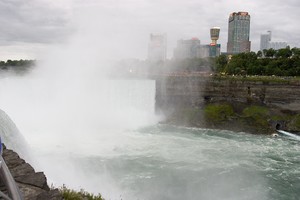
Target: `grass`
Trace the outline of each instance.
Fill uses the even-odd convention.
[[[270,126],[269,125],[268,119],[270,119],[271,115],[270,117],[269,109],[265,107],[259,106],[248,106],[250,107],[246,107],[243,111],[243,117],[244,117],[251,120],[254,124],[255,125],[262,128],[266,128]]]
[[[221,122],[227,120],[234,115],[234,112],[232,106],[228,104],[209,104],[211,105],[207,105],[204,109],[204,112],[205,116],[208,121],[217,122]]]
[[[62,195],[64,199],[65,200],[106,200],[100,195],[102,194],[95,195],[86,191],[82,189],[79,191],[78,191],[71,189],[67,188],[64,184],[63,186],[59,188],[59,190]]]

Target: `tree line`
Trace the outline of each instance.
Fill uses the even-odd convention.
[[[242,53],[234,55],[231,58],[226,55],[221,55],[216,58],[216,72],[222,73],[230,75],[259,75],[270,76],[274,75],[279,76],[300,76],[300,48],[292,48],[288,47],[279,50],[269,49],[256,52]]]
[[[34,65],[35,64],[35,60],[10,60],[10,59],[6,61],[0,61],[0,65],[1,69],[4,69],[14,67],[29,67]]]

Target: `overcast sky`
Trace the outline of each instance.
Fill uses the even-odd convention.
[[[226,51],[228,24],[229,13],[241,11],[247,11],[251,16],[250,38],[253,52],[259,50],[260,34],[272,31],[273,41],[285,41],[292,47],[300,47],[300,0],[214,0],[95,0],[0,0],[0,60],[13,59],[37,59],[47,52],[49,48],[82,40],[82,51],[87,52],[91,49],[100,53],[108,51],[115,56],[145,59],[147,55],[148,42],[150,33],[167,33],[168,49],[168,58],[172,57],[177,40],[198,37],[203,45],[210,43],[209,28],[216,26],[221,28],[219,43],[222,45],[222,51]]]

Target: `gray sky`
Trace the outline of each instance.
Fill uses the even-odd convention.
[[[146,59],[148,43],[150,33],[166,33],[168,42],[168,58],[172,57],[177,40],[198,37],[203,45],[210,43],[209,29],[218,25],[221,29],[219,42],[222,46],[222,51],[226,51],[228,20],[229,13],[247,10],[251,16],[251,28],[250,39],[252,43],[252,50],[256,52],[259,48],[260,35],[268,30],[272,31],[273,41],[285,41],[291,46],[300,47],[300,11],[300,0],[288,0],[284,1],[276,0],[191,0],[55,0],[0,0],[0,60],[13,59],[37,59],[48,52],[49,48],[56,47],[63,44],[70,44],[80,41],[75,47],[81,46],[83,52],[96,51],[93,55],[102,54],[108,52],[114,56]]]

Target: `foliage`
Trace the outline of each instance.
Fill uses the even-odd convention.
[[[273,75],[278,76],[300,76],[300,48],[293,48],[288,47],[281,49],[277,50],[271,49],[255,52],[242,53],[233,55],[227,63],[223,54],[216,59],[216,63],[217,67],[216,71],[230,75],[260,75],[269,76]]]
[[[226,55],[222,54],[224,55],[220,55],[216,60],[216,70],[217,72],[221,72],[224,71],[225,68],[228,63],[228,59]]]
[[[35,61],[33,60],[7,60],[6,62],[4,61],[0,61],[0,70],[5,71],[13,71],[14,73],[22,75],[23,74],[29,71],[31,67],[33,67],[35,65]]]
[[[300,130],[300,114],[294,116],[293,117],[289,124],[288,123],[289,129],[294,130]]]
[[[20,59],[22,60],[7,60],[6,62],[4,61],[0,61],[0,66],[1,68],[10,67],[14,67],[29,66],[33,66],[35,62],[34,60],[24,60]]]
[[[82,189],[80,191],[76,191],[71,189],[69,189],[64,185],[60,188],[59,189],[64,199],[65,200],[104,200],[104,198],[100,195],[102,194],[95,195],[87,192]]]
[[[250,107],[246,107],[243,111],[243,116],[247,118],[252,120],[255,124],[259,126],[266,127],[268,126],[268,121],[267,121],[270,116],[269,117],[269,112],[268,108],[260,106],[248,106]]]
[[[249,117],[255,117],[253,118],[260,117],[264,117],[268,115],[268,109],[266,107],[258,106],[249,106],[251,107],[246,107],[243,111],[244,116]]]
[[[209,104],[211,105],[207,105],[204,109],[204,113],[207,120],[210,121],[219,122],[227,120],[234,115],[234,112],[232,106],[228,104]]]

